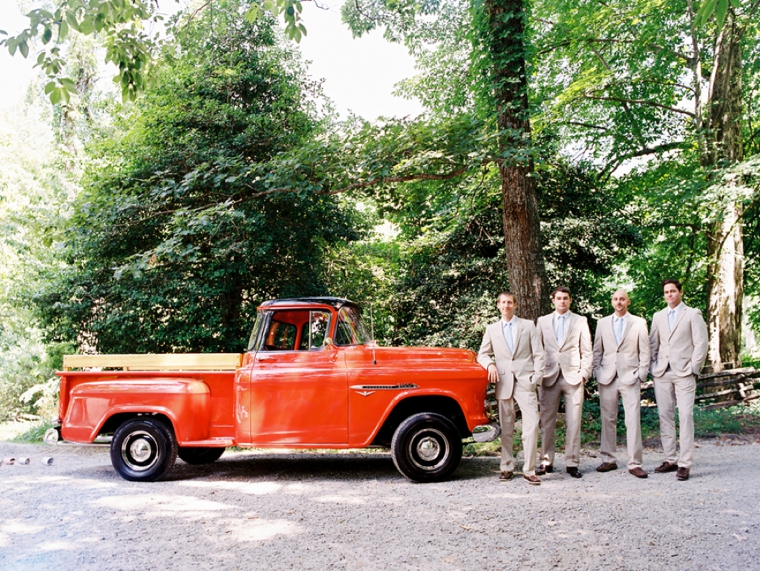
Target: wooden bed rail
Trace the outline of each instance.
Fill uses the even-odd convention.
[[[204,371],[213,370],[234,370],[240,367],[242,360],[242,354],[222,353],[196,353],[192,354],[137,354],[115,355],[65,355],[63,359],[63,371],[79,368],[106,368],[121,369],[125,371],[172,370],[200,370]]]

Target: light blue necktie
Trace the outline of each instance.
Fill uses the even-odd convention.
[[[672,331],[674,325],[675,313],[675,309],[670,309],[672,310],[669,310],[668,318],[669,332],[673,332]]]
[[[562,315],[557,317],[559,321],[557,328],[557,341],[560,346],[563,342],[565,337],[565,329],[564,325],[565,321],[565,317],[566,316]]]
[[[505,340],[510,352],[514,352],[514,346],[512,330],[512,322],[510,321],[504,329],[504,336]]]
[[[621,317],[616,317],[615,319],[616,321],[614,333],[616,342],[619,346],[622,338],[623,318]]]

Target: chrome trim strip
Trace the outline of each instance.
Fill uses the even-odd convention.
[[[415,389],[420,387],[416,384],[410,383],[402,383],[404,384],[388,385],[356,385],[350,386],[350,389],[360,391],[367,391],[390,390],[398,390]]]

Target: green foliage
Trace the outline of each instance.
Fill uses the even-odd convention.
[[[749,407],[741,405],[737,406],[710,410],[700,407],[695,407],[694,417],[695,431],[696,436],[705,438],[725,434],[733,434],[756,433],[760,427],[760,407]]]
[[[133,101],[150,83],[156,56],[166,44],[160,33],[151,34],[145,30],[162,29],[164,19],[158,9],[158,4],[147,0],[61,0],[54,9],[44,6],[28,11],[29,27],[14,36],[8,36],[6,31],[0,29],[0,46],[5,45],[11,55],[19,53],[26,59],[37,41],[42,44],[35,63],[50,78],[44,89],[52,104],[69,103],[71,95],[76,93],[75,78],[66,76],[67,58],[62,46],[74,34],[97,37],[104,48],[104,63],[114,65],[118,70],[113,82],[119,86],[124,101]],[[302,6],[300,0],[275,0],[253,1],[242,4],[225,0],[212,1],[191,12],[189,22],[200,12],[218,10],[243,10],[247,19],[252,23],[271,15],[283,17],[286,36],[297,42],[307,33],[301,19]]]
[[[49,420],[43,420],[31,423],[26,430],[15,436],[13,440],[17,442],[21,442],[38,443],[42,441],[46,431],[54,426],[54,421],[47,419]]]
[[[144,30],[143,23],[154,24],[163,20],[150,1],[94,0],[86,2],[82,0],[63,0],[53,11],[46,8],[35,8],[28,12],[29,26],[17,35],[0,40],[0,45],[5,45],[12,56],[18,51],[23,57],[27,58],[34,39],[43,43],[36,60],[36,66],[41,68],[49,79],[44,89],[52,103],[69,103],[71,94],[76,94],[75,80],[64,75],[67,65],[60,46],[75,32],[86,36],[97,35],[103,40],[105,62],[113,64],[119,69],[114,81],[120,85],[123,98],[132,101],[144,87],[153,51],[158,43],[158,36],[151,37]]]
[[[269,22],[261,20],[251,25],[233,10],[207,12],[189,25],[158,71],[159,80],[134,107],[128,108],[111,137],[92,147],[85,189],[78,197],[67,235],[69,268],[50,277],[50,286],[36,298],[39,311],[59,339],[76,340],[103,353],[198,351],[239,351],[244,348],[257,303],[271,297],[327,293],[325,251],[356,236],[351,216],[333,197],[311,193],[266,193],[273,181],[260,176],[262,165],[278,160],[308,140],[319,139],[328,124],[315,117],[316,86],[304,79],[300,63],[293,53],[280,47]]]
[[[55,408],[49,391],[43,395],[42,386],[57,384],[53,372],[61,364],[57,353],[62,347],[45,345],[43,329],[32,313],[30,299],[40,287],[45,269],[57,267],[56,229],[65,214],[65,205],[73,189],[63,165],[57,161],[58,153],[49,126],[51,118],[50,108],[36,98],[37,89],[31,88],[29,94],[29,100],[11,112],[0,112],[0,242],[0,419],[14,418],[21,414],[51,414]]]

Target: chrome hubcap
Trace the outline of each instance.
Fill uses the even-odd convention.
[[[158,445],[155,439],[149,432],[143,430],[139,430],[130,434],[123,440],[121,448],[121,455],[124,462],[131,470],[142,472],[148,470],[157,462],[159,457],[158,450]]]
[[[410,439],[408,448],[410,458],[415,467],[426,472],[431,472],[437,470],[447,462],[450,455],[450,450],[448,442],[444,434],[436,428],[425,428],[417,433]]]
[[[431,461],[440,453],[440,447],[437,441],[430,437],[426,437],[418,442],[417,449],[418,454],[424,461]]]

